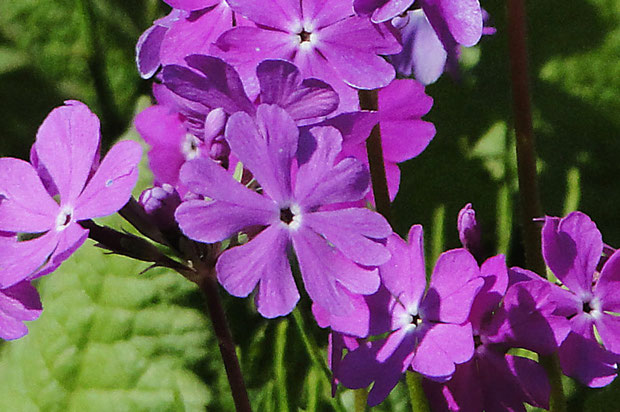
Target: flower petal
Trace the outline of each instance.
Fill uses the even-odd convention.
[[[547,217],[542,232],[542,250],[545,261],[557,278],[572,291],[582,298],[591,294],[593,275],[602,253],[603,245],[601,234],[592,220],[586,215],[580,212],[573,212],[562,219]]]
[[[426,319],[459,324],[465,322],[470,312],[472,302],[484,282],[479,276],[479,268],[473,256],[464,249],[455,249],[443,253],[439,258],[435,266],[428,291],[421,305]]]
[[[559,351],[559,355],[560,365],[564,374],[575,379],[588,386],[594,388],[606,386],[616,378],[617,374],[617,363],[620,359],[615,355],[603,349],[595,340],[587,339],[580,335],[572,332],[563,343]]]
[[[324,82],[316,79],[303,79],[297,67],[291,63],[281,60],[265,60],[257,66],[257,76],[260,84],[261,92],[260,99],[263,104],[276,104],[285,109],[294,120],[310,119],[316,117],[325,116],[334,111],[339,106],[339,99],[338,95],[331,86]]]
[[[307,210],[312,210],[321,205],[360,200],[367,193],[370,180],[369,172],[361,162],[351,158],[347,158],[334,165],[336,157],[340,152],[342,139],[340,134],[334,127],[315,127],[300,136],[300,147],[298,156],[300,164],[296,177],[295,192],[295,199]],[[308,153],[310,157],[306,159]]]
[[[5,289],[0,289],[0,338],[10,340],[20,338],[27,334],[28,330],[22,321],[31,321],[37,319],[42,311],[42,307],[37,290],[28,281],[24,281]]]
[[[608,314],[602,314],[600,317],[595,319],[594,323],[605,348],[611,352],[620,355],[620,316]]]
[[[421,339],[412,363],[412,368],[416,371],[430,378],[443,378],[448,377],[454,373],[456,364],[464,363],[471,359],[474,353],[474,345],[471,324],[467,323],[462,325],[448,324],[436,324],[431,327]]]
[[[16,284],[28,278],[45,264],[57,247],[59,240],[59,234],[56,230],[52,230],[44,235],[32,240],[18,242],[14,240],[0,244],[0,288],[6,288]]]
[[[253,0],[227,0],[228,3],[235,12],[240,14],[257,24],[286,31],[294,30],[295,26],[300,24],[302,14],[301,11],[301,2],[296,0],[274,0],[266,2],[257,2]]]
[[[273,105],[260,105],[257,110],[256,122],[246,113],[237,113],[231,116],[226,127],[226,138],[230,145],[232,151],[239,159],[252,173],[266,194],[282,206],[286,206],[291,200],[291,172],[292,160],[296,153],[299,136],[298,128],[291,117],[280,107]]]
[[[387,241],[387,247],[392,256],[390,261],[380,267],[380,273],[382,281],[388,290],[401,302],[408,307],[412,306],[417,309],[424,293],[426,286],[426,279],[424,258],[423,237],[423,230],[421,225],[415,225],[410,228],[407,242],[401,239],[398,235],[394,234],[389,237]]]
[[[100,139],[99,120],[83,103],[75,101],[65,101],[66,105],[54,109],[43,122],[38,131],[35,146],[38,158],[48,171],[60,194],[61,203],[72,205],[82,191],[85,185],[98,152]]]
[[[259,289],[256,301],[258,310],[263,316],[270,318],[285,315],[291,312],[300,298],[294,281],[286,252],[289,240],[287,230],[281,225],[273,225],[266,229],[248,243],[228,250],[221,255],[216,266],[218,280],[227,291],[234,296],[245,297],[259,284]]]
[[[138,179],[138,165],[142,156],[141,146],[135,141],[122,141],[113,146],[107,154],[99,167],[78,198],[75,204],[75,221],[106,216],[116,212],[126,204]]]
[[[299,263],[304,284],[311,299],[331,313],[337,316],[344,316],[351,313],[354,307],[349,295],[344,290],[345,288],[356,294],[371,294],[377,291],[380,282],[377,270],[370,270],[359,266],[343,256],[337,249],[329,245],[325,239],[308,229],[302,227],[296,231],[291,232],[294,247]]]
[[[384,239],[393,232],[389,224],[380,214],[364,208],[351,208],[331,211],[310,213],[303,215],[303,224],[308,226],[321,235],[338,248],[345,256],[362,265],[369,266],[378,266],[387,262],[390,257],[390,253],[384,245],[373,240],[376,239]]]
[[[602,305],[602,310],[620,313],[620,250],[616,250],[610,257],[602,268],[600,277],[595,287],[595,296],[599,297]]]
[[[30,164],[22,160],[13,158],[0,158],[0,231],[15,232],[37,233],[44,232],[54,227],[59,210],[59,206],[47,192],[35,170]]]

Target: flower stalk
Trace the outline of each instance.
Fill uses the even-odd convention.
[[[369,137],[366,143],[372,184],[373,195],[375,200],[376,210],[388,220],[392,224],[390,202],[386,176],[383,152],[381,140],[380,124],[378,122],[373,128]],[[369,110],[378,111],[378,90],[359,90],[359,94],[360,106],[362,110]]]
[[[524,0],[509,0],[507,4],[508,10],[508,33],[513,104],[520,201],[522,211],[521,215],[523,240],[527,267],[542,276],[546,274],[546,266],[542,255],[540,229],[534,219],[542,216],[542,210],[539,192],[536,165],[536,154],[532,120],[531,101],[529,85],[527,50],[526,13]],[[541,359],[541,364],[545,367],[551,385],[550,406],[550,412],[561,412],[566,411],[566,402],[560,377],[561,373],[556,355],[551,359]]]

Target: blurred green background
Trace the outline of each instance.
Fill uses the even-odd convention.
[[[232,410],[232,404],[217,347],[196,288],[178,276],[158,269],[140,274],[147,266],[103,254],[93,248],[84,248],[54,274],[38,283],[45,309],[39,321],[29,323],[31,334],[22,340],[2,344],[0,351],[0,411],[165,411]],[[560,216],[578,208],[590,215],[597,223],[607,244],[620,247],[620,2],[616,0],[529,1],[530,67],[543,208],[547,214]],[[134,63],[134,46],[141,32],[167,11],[162,0],[0,0],[0,155],[26,158],[38,127],[49,111],[67,99],[84,100],[101,119],[106,147],[121,136],[137,138],[131,122],[137,110],[147,105],[150,83],[139,78]],[[401,191],[394,204],[396,230],[404,236],[412,223],[424,224],[429,265],[443,249],[459,246],[455,223],[458,209],[472,201],[482,223],[488,253],[507,253],[510,265],[523,265],[522,250],[519,244],[517,191],[507,51],[504,1],[482,1],[499,32],[464,52],[462,77],[457,81],[447,76],[426,89],[436,102],[427,119],[436,123],[437,135],[424,154],[404,164]],[[329,386],[319,366],[312,364],[293,319],[266,321],[256,314],[251,301],[224,297],[255,410],[350,410],[353,400],[352,391],[340,391],[337,401],[329,399]],[[566,380],[571,411],[618,411],[620,383],[595,391]],[[401,384],[377,410],[404,411],[410,407]],[[314,325],[306,300],[301,306],[310,340],[324,348],[327,334]],[[146,173],[141,185],[150,183]]]

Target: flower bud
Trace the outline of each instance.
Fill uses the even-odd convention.
[[[177,207],[181,202],[179,195],[172,185],[164,184],[160,187],[156,186],[145,190],[140,197],[139,202],[147,213],[160,228],[167,229],[175,226],[176,224],[174,217],[174,213]]]
[[[481,246],[481,230],[476,218],[476,214],[470,202],[459,211],[457,222],[457,227],[459,234],[459,236],[462,246],[475,256],[476,258],[480,258]]]

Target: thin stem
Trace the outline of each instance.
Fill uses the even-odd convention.
[[[218,341],[220,351],[224,364],[236,409],[239,412],[244,412],[251,411],[251,406],[244,381],[233,340],[219,294],[214,266],[205,266],[199,268],[199,278],[198,285],[205,296],[209,315]]]
[[[412,406],[412,412],[430,412],[430,409],[428,401],[422,388],[422,379],[419,373],[407,370],[406,375],[406,380]]]
[[[297,306],[292,313],[294,322],[297,329],[300,334],[303,343],[307,353],[310,357],[313,364],[321,370],[327,382],[331,384],[332,380],[332,374],[325,360],[322,358],[320,350],[314,341],[306,332],[306,330],[302,315]],[[336,411],[343,412],[345,410],[338,397],[330,399],[332,406]]]
[[[536,157],[532,120],[528,70],[526,31],[526,13],[524,0],[508,0],[508,30],[511,72],[518,170],[519,189],[522,213],[522,226],[526,263],[527,267],[542,276],[546,275],[546,266],[542,256],[540,231],[533,219],[542,215],[542,211],[537,180]],[[561,374],[556,355],[552,360],[542,358],[541,363],[546,369],[551,386],[550,412],[561,412],[566,411],[566,402],[561,381]]]
[[[374,198],[377,211],[386,218],[388,222],[392,223],[389,192],[387,183],[380,131],[380,125],[379,123],[374,126],[366,143]],[[360,106],[362,110],[369,110],[378,111],[378,90],[359,90]]]
[[[276,389],[279,407],[278,410],[282,412],[289,411],[287,388],[287,380],[285,362],[284,360],[285,356],[285,350],[287,337],[288,321],[287,319],[283,319],[278,324],[276,328],[275,354],[274,367],[275,371]]]
[[[516,147],[518,170],[519,189],[522,213],[522,226],[526,263],[528,268],[543,276],[547,270],[541,253],[540,229],[534,219],[542,216],[542,211],[539,193],[536,165],[536,155],[532,120],[528,70],[526,36],[525,9],[524,0],[508,0],[508,25],[513,104],[516,139]]]

